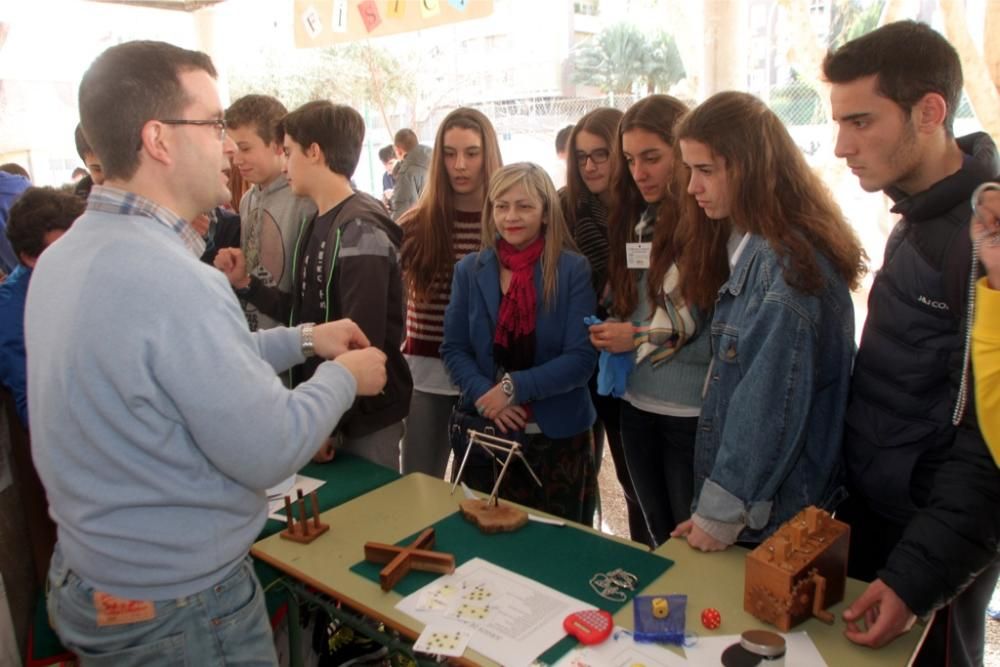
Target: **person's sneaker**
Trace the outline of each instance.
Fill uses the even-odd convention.
[[[352,628],[342,625],[328,638],[328,650],[320,658],[318,667],[349,667],[353,665],[363,665],[384,658],[388,652],[387,648],[368,638],[354,632]]]

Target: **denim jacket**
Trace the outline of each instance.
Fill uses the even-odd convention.
[[[780,258],[762,237],[751,235],[727,282],[721,287],[711,327],[713,359],[700,420],[695,453],[695,523],[728,544],[737,540],[759,542],[807,505],[831,507],[842,498],[840,458],[844,416],[854,352],[854,314],[848,286],[822,254],[816,258],[827,285],[818,296],[804,293],[785,282]]]

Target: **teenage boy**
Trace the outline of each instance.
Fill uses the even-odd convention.
[[[227,129],[237,148],[232,161],[245,181],[253,184],[240,200],[241,238],[240,245],[250,274],[255,276],[268,286],[274,286],[285,294],[291,294],[293,251],[302,225],[315,214],[315,207],[308,198],[297,196],[289,187],[283,172],[284,157],[281,142],[275,137],[275,126],[288,112],[278,99],[269,96],[252,94],[238,98],[226,111]],[[251,303],[241,300],[251,331],[287,324],[287,320],[278,321],[262,313]]]
[[[397,131],[394,137],[394,149],[399,160],[399,166],[394,176],[395,180],[390,205],[393,219],[398,220],[400,216],[416,204],[425,186],[432,153],[431,148],[419,143],[417,135],[412,129],[404,128]]]
[[[221,249],[215,263],[227,276],[239,295],[276,319],[295,322],[323,322],[347,317],[358,324],[370,342],[387,354],[387,384],[382,395],[359,399],[341,422],[330,446],[353,453],[393,469],[399,468],[399,445],[412,389],[412,377],[400,350],[404,332],[405,304],[398,254],[403,231],[387,215],[379,202],[367,194],[353,191],[349,182],[359,160],[365,129],[361,114],[347,106],[318,101],[307,103],[281,120],[276,127],[276,139],[284,143],[286,177],[293,192],[311,199],[320,213],[306,224],[294,248],[294,287],[291,297],[265,285],[258,277],[246,272],[244,256],[236,249]],[[308,362],[293,372],[293,382],[310,378],[316,365]]]
[[[391,214],[391,201],[395,184],[395,178],[394,173],[397,163],[397,159],[394,146],[388,145],[379,150],[378,155],[384,167],[384,172],[382,176],[382,203]]]
[[[87,141],[83,133],[82,126],[79,124],[75,127],[74,138],[77,151],[79,156],[84,163],[90,176],[92,181],[92,185],[101,185],[104,181],[104,175],[103,168],[99,159]]]
[[[19,259],[19,265],[0,286],[0,384],[10,390],[14,397],[17,412],[24,427],[28,428],[25,348],[24,343],[24,309],[31,275],[41,253],[67,230],[84,209],[84,203],[76,195],[46,187],[28,187],[11,207],[6,235]]]
[[[828,55],[822,68],[831,85],[832,116],[840,128],[835,149],[868,192],[882,191],[896,202],[893,211],[902,216],[887,242],[884,261],[871,289],[868,314],[855,364],[846,419],[844,454],[850,498],[839,511],[852,527],[850,574],[874,582],[844,614],[849,640],[878,647],[910,629],[916,616],[937,611],[916,665],[978,665],[982,663],[985,609],[996,582],[1000,513],[996,510],[1000,479],[980,433],[972,405],[963,410],[963,398],[973,396],[963,362],[971,252],[969,232],[970,196],[979,184],[994,177],[1000,169],[996,146],[984,132],[956,139],[952,126],[963,86],[959,55],[944,38],[924,24],[907,21],[888,25],[852,41]]]

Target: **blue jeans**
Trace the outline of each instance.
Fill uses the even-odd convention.
[[[278,664],[271,629],[264,602],[264,594],[248,557],[218,583],[199,593],[182,598],[155,602],[155,619],[112,626],[98,626],[93,599],[95,589],[67,568],[57,547],[49,569],[48,611],[52,625],[63,644],[77,655],[83,667],[150,667],[192,665],[274,667]]]
[[[655,546],[662,544],[677,525],[690,517],[693,494],[694,450],[698,421],[696,417],[675,417],[655,414],[638,409],[623,399],[621,403],[621,433],[625,459],[634,490]]]

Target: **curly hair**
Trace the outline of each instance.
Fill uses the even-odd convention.
[[[83,213],[86,203],[76,195],[49,187],[29,187],[19,196],[10,209],[6,232],[7,237],[17,255],[32,258],[37,258],[46,247],[45,236],[50,232],[68,229],[77,217]]]
[[[275,129],[279,121],[288,114],[287,108],[277,99],[269,95],[249,94],[241,97],[232,103],[225,111],[225,119],[228,126],[233,129],[248,126],[253,126],[257,134],[265,144],[269,145],[275,142]]]

